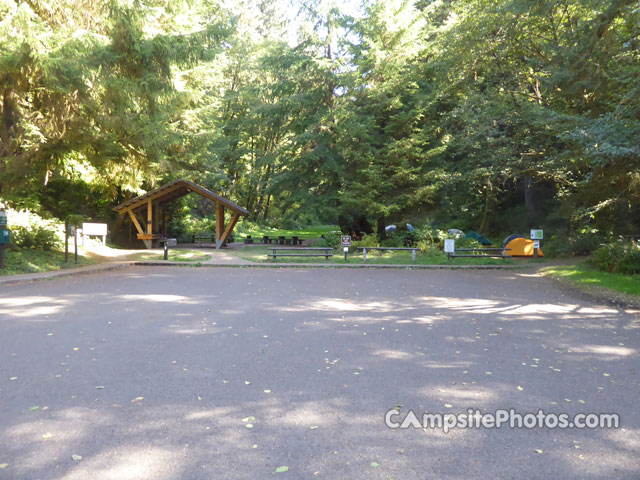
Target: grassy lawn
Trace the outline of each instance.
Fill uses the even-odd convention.
[[[171,261],[192,262],[207,261],[211,256],[200,251],[176,249],[169,249],[168,260]],[[137,253],[128,258],[131,260],[164,260],[164,253],[161,251],[142,251],[144,252]]]
[[[403,265],[407,264],[428,265],[509,265],[518,264],[520,260],[489,258],[459,258],[448,260],[445,255],[425,255],[417,252],[416,261],[414,262],[410,251],[390,251],[380,252],[368,251],[366,264],[398,264]],[[241,250],[229,250],[228,252],[248,260],[256,262],[283,263],[334,263],[345,264],[344,255],[341,250],[334,250],[334,256],[327,260],[323,257],[287,257],[274,259],[267,259],[268,246],[246,246]],[[362,251],[349,253],[347,264],[363,264]]]
[[[0,275],[6,275],[41,272],[59,270],[65,268],[71,268],[96,263],[92,260],[84,256],[78,255],[78,264],[74,264],[74,257],[73,252],[70,252],[69,259],[69,263],[65,264],[65,257],[64,252],[56,251],[47,251],[32,249],[17,249],[17,250],[5,249],[5,269],[0,270]]]
[[[310,239],[319,238],[324,234],[328,234],[340,230],[339,226],[335,225],[322,225],[310,226],[297,230],[285,230],[266,227],[261,227],[254,229],[243,231],[240,225],[234,233],[234,237],[236,237],[236,241],[244,241],[247,235],[251,235],[253,239],[261,239],[265,234],[271,237],[284,236],[288,238],[295,236],[302,239]]]
[[[635,296],[640,296],[640,275],[630,275],[616,274],[604,272],[591,267],[586,262],[582,262],[573,265],[557,266],[547,268],[543,270],[544,274],[548,275],[571,284],[585,290],[600,289],[604,289]]]

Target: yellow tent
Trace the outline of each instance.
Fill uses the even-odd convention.
[[[532,240],[525,238],[519,237],[521,238],[515,238],[511,240],[504,246],[505,250],[505,255],[510,256],[533,256],[534,252],[534,244]],[[541,258],[544,256],[542,250],[538,248],[538,254]]]

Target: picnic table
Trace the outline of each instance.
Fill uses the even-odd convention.
[[[192,243],[203,242],[214,242],[215,238],[214,234],[208,233],[200,233],[196,234],[192,234]]]
[[[263,235],[262,239],[259,243],[266,245],[272,244],[285,245],[303,245],[303,240],[297,236],[293,236],[289,238],[285,236],[277,236],[272,237],[267,235]],[[244,244],[254,244],[254,240],[251,235],[247,235]]]

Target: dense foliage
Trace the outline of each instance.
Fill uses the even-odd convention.
[[[114,204],[174,178],[188,177],[247,207],[256,222],[339,223],[344,229],[383,233],[386,224],[404,221],[496,233],[521,231],[540,225],[551,234],[576,237],[584,230],[602,235],[637,234],[640,217],[640,7],[632,0],[500,0],[372,0],[342,7],[330,0],[299,0],[297,22],[287,24],[287,9],[277,0],[244,0],[223,5],[205,0],[112,0],[105,2],[58,0],[0,0],[0,199],[12,206],[32,208],[61,218],[73,213],[108,220]],[[185,206],[195,215],[208,211],[192,198]]]

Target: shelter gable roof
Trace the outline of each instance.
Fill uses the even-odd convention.
[[[217,203],[224,205],[227,208],[243,216],[248,216],[249,212],[233,202],[212,192],[205,188],[185,179],[179,179],[161,186],[142,195],[129,200],[113,208],[113,210],[123,214],[130,210],[134,210],[146,206],[150,199],[152,203],[159,202],[164,202],[177,199],[190,193],[194,192]]]

